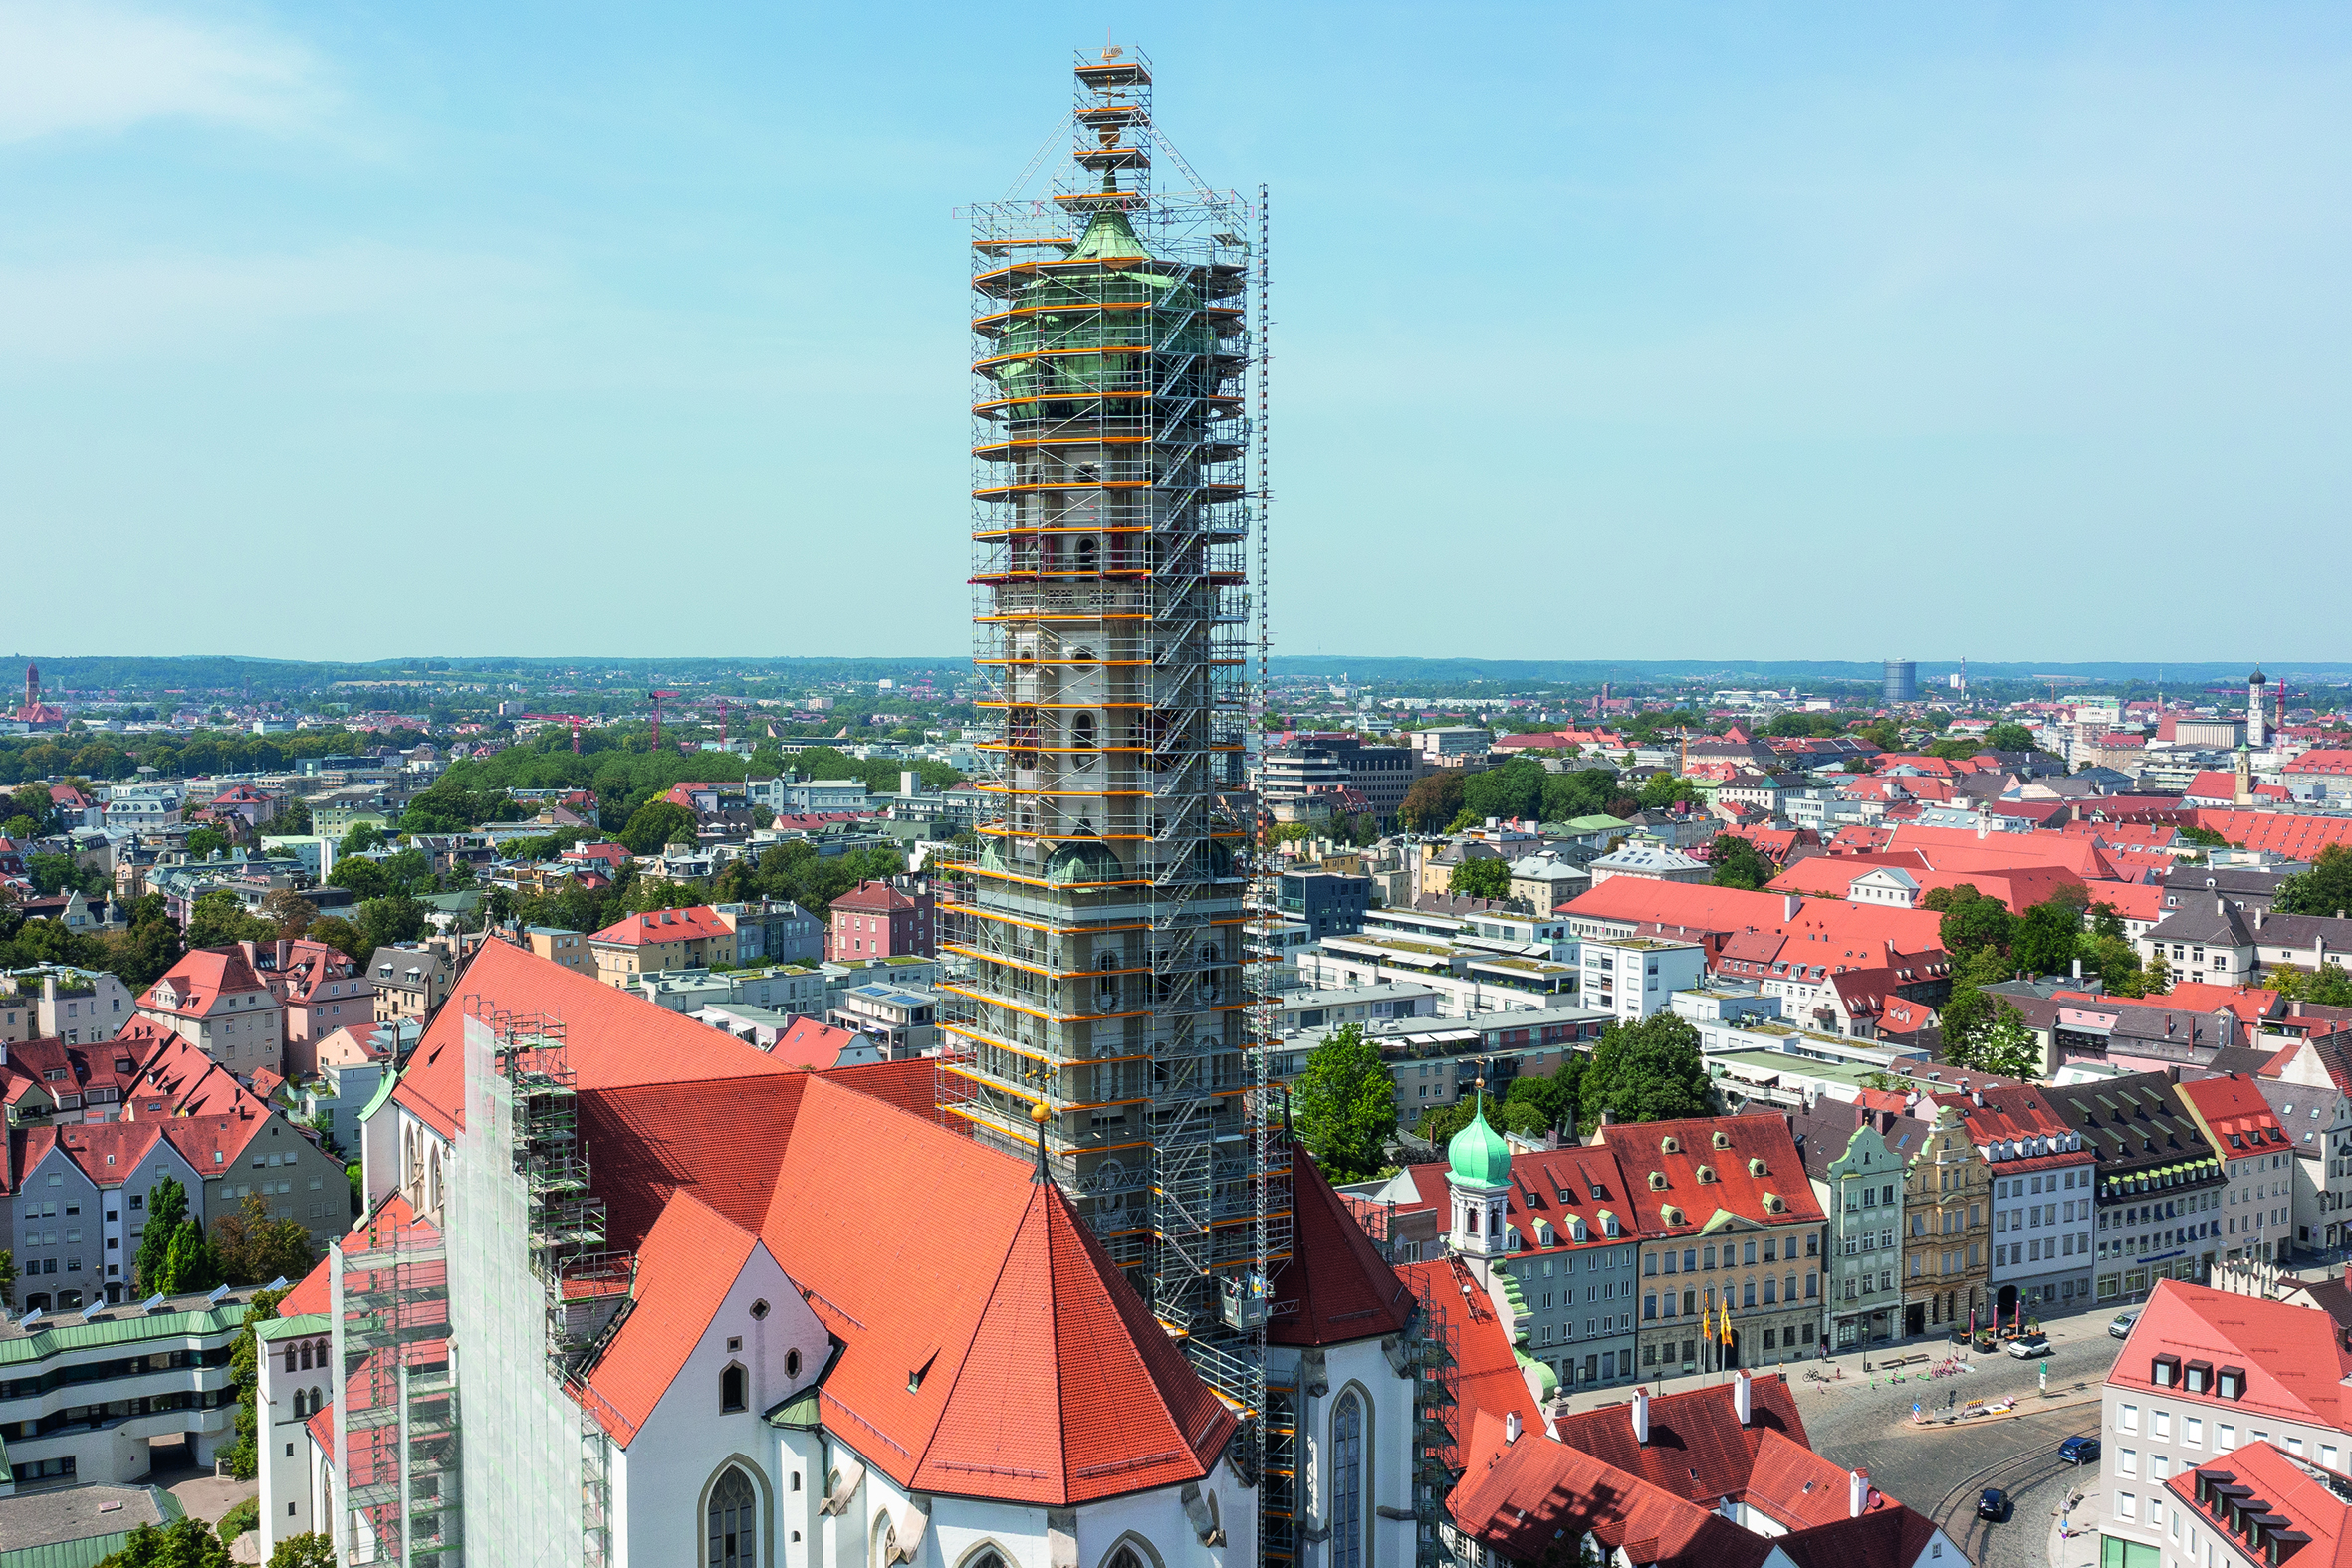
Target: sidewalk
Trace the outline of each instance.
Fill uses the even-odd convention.
[[[2085,1476],[2088,1483],[2081,1488],[2081,1499],[2070,1512],[2061,1507],[2054,1519],[2048,1535],[2047,1560],[2051,1568],[2097,1568],[2100,1556],[2100,1540],[2095,1521],[2101,1516],[2102,1490],[2098,1480]],[[2072,1497],[2074,1488],[2070,1487],[2067,1495]]]

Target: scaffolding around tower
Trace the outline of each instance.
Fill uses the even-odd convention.
[[[1262,975],[1249,966],[1242,929],[1262,849],[1256,800],[1245,792],[1244,746],[1262,700],[1250,676],[1250,535],[1264,487],[1252,488],[1250,396],[1262,369],[1250,319],[1259,263],[1250,202],[1204,186],[1152,125],[1152,63],[1136,51],[1112,49],[1077,58],[1071,158],[1047,195],[971,207],[972,370],[971,592],[979,708],[986,718],[977,846],[946,865],[941,948],[964,972],[943,986],[943,1112],[966,1119],[979,1139],[1020,1154],[1032,1149],[1037,1105],[1051,1172],[1201,1374],[1247,1417],[1249,1462],[1263,1458],[1266,1283],[1290,1249],[1288,1154],[1267,1085]],[[1185,183],[1155,190],[1154,165],[1172,165]]]

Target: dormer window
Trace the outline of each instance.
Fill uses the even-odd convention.
[[[2245,1393],[2246,1375],[2243,1367],[2224,1366],[2219,1369],[2216,1386],[2216,1392],[2220,1398],[2234,1401],[2242,1399]]]
[[[2209,1394],[2213,1388],[2213,1365],[2205,1360],[2189,1360],[2184,1367],[2184,1386],[2187,1393],[2194,1394]]]
[[[2181,1358],[2176,1355],[2165,1354],[2156,1356],[2152,1359],[2151,1372],[2151,1383],[2158,1388],[2172,1388],[2180,1386],[2182,1366]]]

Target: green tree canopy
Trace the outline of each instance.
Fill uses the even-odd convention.
[[[2068,973],[2074,960],[2081,955],[2085,902],[2079,889],[2068,888],[2027,909],[2012,928],[2010,947],[2012,965],[2034,975],[2056,975]]]
[[[1531,759],[1516,758],[1502,766],[1469,775],[1463,781],[1462,809],[1480,822],[1490,818],[1527,818],[1538,816],[1542,807],[1545,784],[1548,777],[1540,764]]]
[[[1483,856],[1464,860],[1453,868],[1448,877],[1448,892],[1469,897],[1500,900],[1509,897],[1510,872],[1508,863],[1498,857]]]
[[[2011,940],[2012,918],[2002,901],[1985,896],[1971,883],[1931,889],[1921,898],[1922,907],[1940,912],[1939,937],[1946,951],[1957,958],[1986,949],[2005,953]]]
[[[1964,1048],[1955,1051],[1947,1029],[1947,1059],[1954,1066],[2027,1080],[2038,1078],[2043,1070],[2042,1051],[2036,1035],[2021,1013],[2004,999],[1996,998],[1989,1012],[1967,1037]]]
[[[174,1177],[164,1176],[147,1192],[143,1233],[133,1260],[137,1289],[150,1294],[162,1288],[168,1273],[166,1261],[173,1234],[187,1216],[188,1209],[185,1189]]]
[[[2331,843],[2321,850],[2308,871],[2285,877],[2274,891],[2272,908],[2278,913],[2330,916],[2352,911],[2352,846]]]
[[[388,841],[382,829],[370,822],[360,822],[349,829],[338,845],[338,856],[353,855],[383,847]]]
[[[228,836],[216,827],[202,826],[194,829],[186,836],[185,847],[191,858],[207,859],[226,854],[231,846]]]
[[[1570,1054],[1552,1074],[1523,1074],[1513,1079],[1506,1094],[1506,1110],[1521,1106],[1531,1107],[1539,1122],[1536,1134],[1556,1127],[1573,1137],[1578,1120],[1577,1101],[1579,1084],[1587,1060],[1583,1056]]]
[[[1720,833],[1715,838],[1706,855],[1714,868],[1711,880],[1714,885],[1749,890],[1761,890],[1777,875],[1777,867],[1748,840],[1730,833]]]
[[[658,853],[665,845],[680,838],[691,841],[695,831],[695,817],[692,811],[665,800],[650,800],[636,808],[617,835],[620,842],[636,854],[647,855]]]
[[[330,884],[347,889],[358,900],[380,896],[392,890],[394,881],[381,862],[353,854],[338,858],[327,879]]]
[[[211,1239],[225,1283],[242,1286],[260,1283],[280,1277],[299,1279],[309,1272],[314,1260],[308,1229],[294,1217],[273,1218],[263,1197],[248,1193],[236,1211],[219,1219],[212,1228]]]
[[[2021,724],[2010,721],[1993,725],[1983,737],[1983,749],[1990,752],[2030,752],[2037,748],[2030,729]]]
[[[192,905],[186,935],[188,946],[195,948],[213,948],[244,940],[270,940],[278,936],[278,927],[248,913],[239,895],[227,889],[217,889],[200,896]]]
[[[1640,808],[1640,800],[1621,786],[1617,775],[1607,768],[1587,767],[1570,773],[1545,774],[1541,806],[1542,819],[1555,822],[1602,814],[1626,818]]]
[[[1335,1030],[1312,1051],[1292,1092],[1296,1131],[1328,1179],[1335,1183],[1358,1182],[1375,1174],[1382,1167],[1384,1146],[1398,1125],[1394,1082],[1383,1062],[1376,1042],[1365,1036],[1360,1026],[1352,1023]]]
[[[1443,769],[1412,781],[1399,810],[1399,818],[1409,829],[1424,833],[1440,831],[1462,812],[1465,795],[1465,782],[1460,769]]]
[[[1605,1110],[1621,1122],[1643,1122],[1712,1114],[1715,1098],[1704,1067],[1698,1032],[1690,1023],[1667,1012],[1639,1021],[1609,1023],[1576,1088],[1580,1124],[1588,1130]]]
[[[265,1568],[337,1568],[332,1542],[326,1535],[315,1531],[282,1538],[267,1561]]]
[[[124,1547],[101,1560],[98,1568],[230,1568],[229,1549],[206,1523],[192,1516],[184,1515],[162,1526],[141,1524],[132,1531]]]

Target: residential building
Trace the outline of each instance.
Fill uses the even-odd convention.
[[[2115,1565],[2170,1563],[2195,1539],[2216,1552],[2215,1567],[2242,1559],[2194,1494],[2185,1500],[2174,1482],[2218,1465],[2231,1473],[2242,1499],[2264,1494],[2254,1479],[2273,1474],[2263,1445],[2342,1478],[2352,1442],[2352,1422],[2342,1406],[2341,1387],[2352,1374],[2342,1326],[2324,1310],[2172,1280],[2158,1281],[2104,1381],[2101,1393],[2100,1560]],[[2290,1543],[2271,1540],[2282,1563]],[[2239,1530],[2255,1521],[2240,1511]],[[2206,1568],[2203,1548],[2194,1568]]]
[[[1396,739],[1402,740],[1425,766],[1459,768],[1485,759],[1494,741],[1493,733],[1484,726],[1461,725],[1436,727],[1418,731],[1400,732]]]
[[[1577,991],[1584,1005],[1625,1021],[1638,1021],[1670,1009],[1675,993],[1703,985],[1707,973],[1706,949],[1698,942],[1639,937],[1586,938],[1581,947],[1581,979]]]
[[[827,1019],[832,1026],[865,1035],[883,1046],[889,1059],[899,1060],[936,1054],[939,1041],[935,999],[930,992],[897,987],[876,982],[850,987],[841,993]]]
[[[2288,1135],[2296,1156],[2293,1207],[2295,1247],[2334,1250],[2352,1238],[2352,1224],[2343,1215],[2352,1192],[2352,1037],[2340,1033],[2291,1042],[2256,1077],[2257,1086]]]
[[[236,1381],[229,1362],[254,1286],[173,1297],[155,1304],[103,1305],[87,1313],[52,1306],[28,1311],[20,1321],[0,1321],[0,1429],[8,1433],[8,1463],[17,1490],[58,1480],[92,1486],[144,1480],[151,1471],[150,1445],[156,1439],[187,1438],[190,1460],[209,1467],[219,1448],[236,1438]],[[55,1561],[96,1562],[95,1556],[71,1555]],[[19,1534],[10,1544],[30,1548],[31,1540]],[[31,1298],[20,1282],[19,1303]]]
[[[1509,892],[1512,899],[1523,903],[1538,918],[1551,917],[1592,886],[1593,876],[1586,864],[1550,850],[1523,856],[1511,862]]]
[[[2175,1089],[2179,1100],[2204,1134],[2206,1145],[2220,1156],[2227,1180],[2219,1213],[2222,1254],[2225,1261],[2271,1261],[2283,1259],[2291,1243],[2296,1150],[2254,1079],[2240,1072],[2180,1082]]]
[[[1441,1216],[1436,1231],[1449,1254],[1488,1297],[1516,1353],[1540,1364],[1540,1394],[1627,1384],[1637,1379],[1636,1322],[1640,1237],[1633,1225],[1625,1179],[1609,1149],[1577,1145],[1516,1154],[1481,1116],[1470,1123],[1449,1143],[1446,1163],[1411,1166],[1373,1199],[1399,1220],[1433,1210]]]
[[[1786,1119],[1773,1113],[1629,1124],[1604,1124],[1597,1135],[1626,1177],[1630,1215],[1642,1242],[1640,1336],[1642,1373],[1663,1375],[1811,1358],[1821,1343],[1826,1317],[1821,1284],[1827,1218],[1816,1200]],[[1708,1340],[1702,1325],[1729,1312],[1732,1334],[1729,1345]]]
[[[594,955],[587,935],[567,928],[534,926],[522,929],[523,944],[537,956],[575,973],[595,977],[598,973]]]
[[[752,782],[746,786],[753,805],[764,806],[779,816],[828,812],[862,812],[869,809],[867,785],[862,779],[832,780],[808,780],[789,776]]]
[[[1932,1092],[1921,1105],[1940,1104],[1958,1113],[1988,1170],[1993,1208],[1991,1266],[1987,1278],[1993,1309],[2002,1321],[2087,1306],[2092,1292],[2095,1185],[2099,1165],[2080,1128],[2072,1127],[2044,1091],[2029,1086],[1997,1085]]]
[[[1926,1138],[1928,1125],[1914,1117],[1825,1100],[1790,1122],[1816,1201],[1825,1218],[1825,1289],[1829,1339],[1834,1352],[1891,1339],[1903,1333],[1904,1216],[1908,1158]]]
[[[286,1062],[281,1070],[291,1077],[307,1075],[316,1068],[315,1044],[334,1030],[374,1018],[373,983],[353,959],[325,942],[283,938],[268,942],[247,941],[238,944],[249,965],[285,1008]]]
[[[376,1022],[403,1019],[426,1023],[447,999],[457,970],[449,951],[436,941],[430,944],[394,944],[375,948],[369,959],[369,979],[373,989],[372,1007]]]
[[[744,784],[736,783],[682,783],[673,786],[664,797],[667,801],[691,812],[695,820],[696,837],[702,841],[747,839],[754,828],[753,806]]]
[[[736,933],[735,960],[737,964],[814,965],[824,959],[824,925],[792,900],[759,900],[711,906],[714,913]]]
[[[662,972],[638,977],[630,993],[667,1010],[693,1013],[710,1007],[754,1008],[802,1017],[821,1018],[832,1008],[833,979],[822,969],[784,966],[759,970],[718,973],[697,969]]]
[[[1315,938],[1361,932],[1371,893],[1371,877],[1317,870],[1281,873],[1278,879],[1277,907],[1281,921],[1304,924]]]
[[[1904,1209],[1906,1223],[1904,1284],[1905,1334],[1989,1323],[1990,1222],[1991,1192],[1987,1165],[1956,1107],[1940,1106],[1930,1116],[1923,1102],[1921,1119],[1928,1129],[1907,1161]]]
[[[261,1070],[283,1073],[284,1005],[255,971],[239,947],[191,950],[137,1001],[138,1013],[185,1039],[235,1074],[248,1077]]]
[[[1591,886],[1596,887],[1621,875],[1675,883],[1704,883],[1710,880],[1713,871],[1709,863],[1652,840],[1637,838],[1589,862],[1587,870]]]
[[[910,954],[928,958],[936,955],[935,896],[928,882],[918,877],[863,882],[831,901],[825,958],[835,962],[859,963],[871,958]]]
[[[2202,1279],[2223,1249],[2224,1195],[2231,1181],[2206,1134],[2181,1101],[2178,1087],[2165,1072],[2148,1072],[2044,1089],[2044,1096],[2070,1128],[2078,1129],[2097,1158],[2094,1297],[2102,1303],[2141,1298],[2157,1280]]]
[[[391,1021],[346,1023],[315,1043],[315,1059],[309,1074],[290,1076],[282,1094],[294,1115],[307,1124],[317,1125],[323,1117],[327,1123],[324,1133],[335,1149],[355,1159],[359,1146],[359,1116],[420,1036],[421,1026],[412,1018]]]
[[[110,1039],[137,1015],[137,1002],[118,978],[104,971],[87,971],[66,966],[44,965],[11,974],[20,998],[28,983],[39,987],[28,1012],[31,1034],[17,1037],[46,1037],[63,1039],[68,1044],[91,1043]],[[0,1011],[9,1010],[9,1004],[0,1003]]]
[[[1283,1036],[1300,1030],[1353,1022],[1364,1024],[1373,1019],[1429,1017],[1436,1015],[1437,994],[1431,987],[1400,982],[1329,991],[1294,991],[1283,994],[1276,1000],[1276,1033]]]
[[[708,905],[650,911],[628,916],[588,938],[598,977],[608,986],[632,987],[641,975],[735,963],[736,933],[729,923]]]
[[[1377,1047],[1394,1081],[1399,1114],[1410,1124],[1428,1109],[1452,1104],[1481,1077],[1500,1094],[1520,1075],[1546,1076],[1556,1072],[1571,1054],[1591,1048],[1608,1020],[1601,1015],[1573,1006],[1489,1012],[1465,1020],[1426,1014],[1357,1021],[1328,1018],[1320,1025],[1286,1031],[1269,1071],[1286,1083],[1301,1074],[1313,1050],[1339,1027],[1358,1026]],[[1313,996],[1343,996],[1347,993],[1318,993]]]

